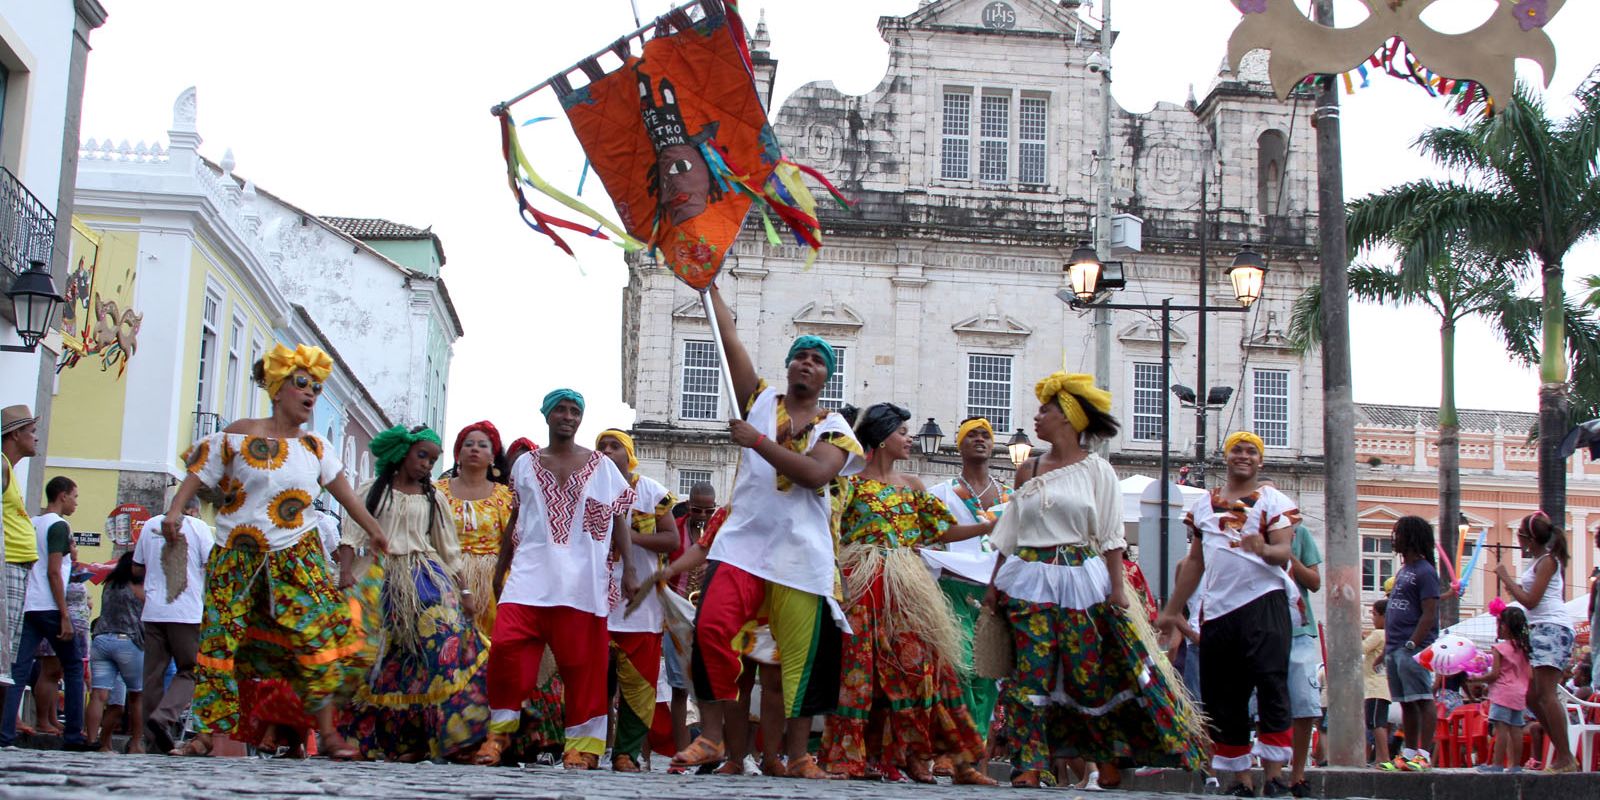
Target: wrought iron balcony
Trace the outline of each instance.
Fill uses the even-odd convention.
[[[196,411],[194,415],[193,441],[197,442],[204,437],[222,430],[226,427],[227,423],[216,413]]]
[[[49,266],[52,262],[56,224],[55,216],[17,177],[4,167],[0,167],[0,292],[8,290],[17,276],[30,268],[31,261],[40,261]]]

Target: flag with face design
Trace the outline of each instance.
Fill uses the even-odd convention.
[[[848,205],[822,175],[784,158],[756,88],[743,26],[732,0],[696,0],[657,19],[635,53],[635,39],[621,40],[608,51],[621,65],[606,71],[593,56],[549,82],[593,168],[616,207],[627,242],[635,241],[697,291],[710,286],[753,206],[759,211],[769,243],[783,244],[782,230],[814,253],[822,245],[815,199],[805,180],[806,175]],[[583,205],[517,173],[521,150],[513,144],[506,149],[515,190],[520,179],[598,222],[604,222]],[[532,217],[573,229],[584,229],[534,212]],[[503,130],[516,136],[507,114],[502,117]],[[573,88],[573,77],[581,73],[588,82]]]

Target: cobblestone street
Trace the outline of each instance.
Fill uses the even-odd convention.
[[[808,800],[821,797],[873,800],[880,798],[948,798],[1015,797],[1015,790],[852,782],[819,783],[758,777],[670,776],[663,773],[629,776],[609,772],[569,773],[556,768],[494,769],[447,765],[416,765],[224,758],[186,759],[163,756],[111,756],[89,753],[23,750],[0,752],[0,800],[102,800],[109,794],[140,798],[188,798],[206,800],[222,797],[283,798],[317,797],[366,798],[547,798],[558,800],[585,798],[650,798],[656,800],[731,798],[771,798],[775,800]],[[1121,792],[1096,794],[1122,799],[1178,796]],[[1052,792],[1052,796],[1075,797],[1089,792]]]

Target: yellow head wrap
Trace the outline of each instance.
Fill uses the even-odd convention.
[[[961,445],[965,437],[976,430],[982,429],[988,431],[991,441],[994,437],[994,431],[992,426],[988,420],[983,418],[974,418],[963,422],[959,427],[956,434],[955,440],[958,447]]]
[[[275,398],[284,383],[296,369],[303,369],[317,382],[324,382],[332,372],[333,361],[327,353],[318,347],[299,344],[292,350],[280,343],[267,353],[263,360],[263,377],[269,398]]]
[[[1081,434],[1088,426],[1088,417],[1081,403],[1086,402],[1101,413],[1109,414],[1113,397],[1110,393],[1095,386],[1092,375],[1079,373],[1072,374],[1062,371],[1051,374],[1036,385],[1036,395],[1040,403],[1056,402],[1060,405],[1069,423]]]
[[[1238,431],[1229,435],[1224,442],[1223,453],[1228,453],[1237,444],[1243,442],[1253,444],[1260,455],[1264,456],[1266,448],[1262,439],[1251,431]]]
[[[607,429],[599,434],[594,442],[597,449],[601,441],[606,438],[614,438],[622,445],[628,457],[628,474],[632,475],[637,469],[638,465],[634,440],[628,434],[618,429]]]

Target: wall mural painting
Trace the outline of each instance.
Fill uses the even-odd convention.
[[[136,353],[138,333],[144,316],[132,309],[136,260],[129,259],[126,269],[117,269],[103,263],[102,235],[73,218],[68,262],[73,265],[67,277],[61,323],[63,349],[56,366],[57,372],[76,367],[85,358],[98,358],[101,371],[108,372],[115,368],[117,379],[123,376],[128,360]]]

